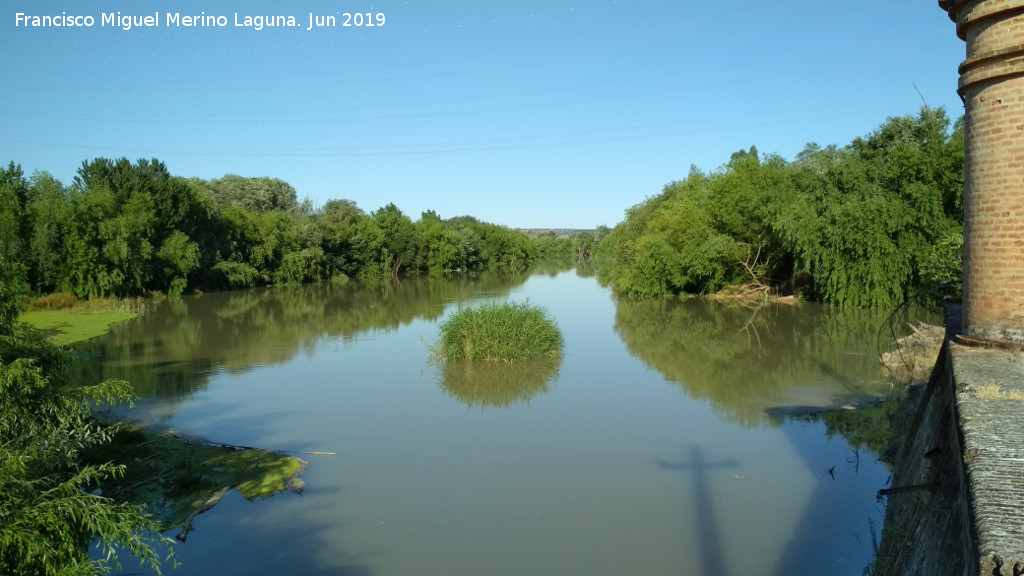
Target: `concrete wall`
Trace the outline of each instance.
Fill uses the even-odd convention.
[[[893,475],[890,489],[886,490],[886,517],[874,565],[874,576],[957,576],[977,574],[977,560],[972,532],[956,412],[955,390],[948,350],[945,346],[928,385],[910,391],[899,422],[894,424],[899,440],[891,449]]]
[[[961,325],[959,307],[947,306],[947,341],[927,385],[910,393],[902,418],[893,424],[898,440],[890,451],[893,470],[892,487],[887,490],[886,520],[875,564],[875,575],[1021,576],[1024,572],[1024,437],[1024,420],[1020,416],[1024,403],[1024,352],[1014,346],[992,346],[956,336]]]

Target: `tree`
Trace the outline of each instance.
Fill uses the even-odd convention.
[[[188,236],[176,229],[172,234],[163,244],[157,254],[157,258],[163,263],[162,275],[168,287],[168,294],[172,296],[181,295],[186,289],[188,276],[200,266],[200,253],[198,245],[190,240]]]
[[[654,296],[687,292],[707,293],[734,284],[754,284],[760,292],[804,289],[802,293],[836,305],[892,306],[935,282],[957,278],[957,239],[961,232],[962,175],[963,164],[962,123],[955,124],[951,135],[944,111],[924,108],[919,115],[890,118],[874,132],[843,147],[808,145],[791,164],[775,155],[761,155],[754,147],[736,152],[722,169],[707,176],[692,168],[686,180],[669,184],[661,193],[629,209],[625,220],[594,249],[600,277],[619,291],[638,296]]]
[[[0,255],[16,261],[22,261],[25,241],[27,230],[25,215],[28,186],[20,166],[11,161],[7,168],[0,168]]]
[[[239,207],[254,212],[268,212],[272,211],[295,212],[300,211],[300,207],[295,189],[285,181],[276,178],[262,177],[244,177],[233,174],[229,174],[219,179],[215,179],[205,183],[206,188],[210,191],[214,199],[221,204]]]
[[[461,238],[456,231],[446,226],[435,212],[428,211],[423,213],[420,220],[416,225],[418,230],[416,236],[423,246],[421,250],[425,258],[425,266],[431,274],[437,274],[463,268]]]
[[[73,217],[68,197],[63,185],[49,174],[43,172],[32,175],[29,193],[29,203],[27,207],[28,219],[31,224],[31,231],[28,240],[28,259],[30,264],[29,277],[36,290],[42,292],[50,292],[56,290],[59,282],[64,258],[63,245],[66,227]]]
[[[110,280],[109,293],[120,296],[127,295],[139,295],[144,293],[152,276],[151,260],[154,251],[151,241],[153,230],[157,220],[151,195],[145,192],[132,192],[118,214],[99,223],[99,238],[102,243],[102,254]]]
[[[62,575],[96,575],[106,573],[111,565],[119,567],[118,550],[126,550],[159,571],[160,557],[150,537],[159,531],[159,524],[139,507],[114,503],[98,491],[104,481],[122,473],[120,468],[109,464],[96,466],[83,465],[78,458],[83,449],[110,441],[112,429],[91,421],[91,408],[131,398],[131,387],[124,381],[108,381],[87,387],[68,380],[66,352],[47,344],[17,320],[18,309],[8,287],[14,266],[5,258],[0,258],[0,448],[0,573],[35,576]],[[96,540],[103,558],[91,561],[87,547]],[[161,538],[157,545],[170,543]]]
[[[413,260],[415,256],[416,239],[416,231],[410,218],[402,213],[392,202],[371,214],[382,234],[383,247],[388,251],[384,258],[390,258],[391,275],[393,279],[397,279],[400,271],[406,263]]]

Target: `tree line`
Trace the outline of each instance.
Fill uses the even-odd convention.
[[[444,220],[430,211],[414,222],[392,204],[367,214],[349,200],[334,200],[319,208],[298,200],[295,189],[279,179],[230,176],[208,181],[173,176],[159,160],[98,159],[84,162],[69,186],[42,172],[27,178],[15,162],[0,170],[0,431],[0,574],[101,574],[112,565],[88,557],[87,545],[99,538],[102,557],[113,559],[120,548],[158,569],[163,541],[148,538],[159,527],[138,508],[117,504],[92,489],[122,469],[82,463],[81,451],[111,441],[111,431],[90,419],[93,407],[130,399],[131,389],[125,381],[97,381],[74,370],[69,355],[17,321],[20,298],[30,292],[69,292],[81,297],[138,295],[154,289],[178,295],[187,291],[350,278],[381,280],[408,274],[490,270],[516,271],[547,257],[596,262],[600,278],[625,295],[640,297],[713,292],[741,285],[769,292],[796,292],[834,304],[890,306],[919,291],[958,280],[962,245],[963,121],[951,124],[944,111],[925,108],[917,115],[889,119],[876,130],[844,147],[808,145],[792,163],[752,148],[735,153],[727,164],[711,174],[692,168],[689,176],[628,210],[623,223],[567,238],[551,234],[532,236],[466,216]],[[649,321],[652,316],[692,326],[699,313],[658,301],[620,307],[615,326],[628,341],[674,332]]]
[[[709,174],[692,167],[688,178],[665,185],[662,193],[628,209],[624,220],[593,247],[599,278],[621,293],[634,297],[653,297],[687,293],[707,294],[740,287],[764,293],[799,294],[806,298],[838,305],[891,307],[915,295],[946,285],[958,292],[962,257],[963,119],[951,124],[944,110],[924,108],[917,115],[889,118],[879,128],[843,147],[810,144],[790,163],[776,155],[760,155],[755,147],[734,153],[726,165]]]
[[[688,293],[707,294],[740,287],[771,294],[793,294],[837,305],[890,306],[940,285],[957,292],[962,259],[963,121],[951,123],[944,110],[925,108],[917,115],[889,118],[877,130],[842,147],[808,144],[792,162],[751,149],[737,151],[724,166],[708,174],[692,166],[688,178],[667,184],[661,193],[627,210],[625,219],[612,230],[603,227],[568,238],[553,234],[531,235],[466,216],[444,219],[430,210],[414,221],[392,203],[367,214],[350,200],[332,200],[316,209],[283,180],[229,175],[211,181],[173,176],[160,160],[97,159],[83,163],[69,186],[42,172],[27,177],[15,162],[0,170],[0,258],[14,263],[20,293],[68,292],[80,297],[135,296],[151,291],[172,293],[355,278],[370,281],[410,274],[523,270],[536,261],[553,258],[595,263],[599,278],[621,294],[642,298]]]
[[[350,200],[332,200],[316,209],[308,199],[300,202],[292,185],[275,178],[250,178],[232,175],[210,180],[173,176],[160,160],[97,159],[83,162],[70,186],[41,171],[28,177],[14,161],[0,171],[0,258],[14,263],[21,292],[68,292],[80,297],[138,296],[154,290],[176,295],[195,290],[237,289],[269,284],[300,283],[329,280],[397,278],[405,274],[489,271],[516,272],[539,260],[555,257],[567,259],[572,250],[571,239],[551,236],[530,237],[518,231],[465,216],[446,219],[429,210],[415,222],[392,203],[368,214]]]

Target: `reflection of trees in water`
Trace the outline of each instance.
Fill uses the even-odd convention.
[[[575,267],[575,272],[578,277],[585,278],[596,278],[597,274],[596,269],[593,264],[589,263],[580,264]]]
[[[442,387],[453,397],[470,406],[493,407],[506,407],[529,399],[538,394],[548,391],[548,385],[557,375],[561,361],[560,358],[509,362],[467,361],[449,361],[441,363],[438,367]]]
[[[747,427],[766,423],[764,412],[788,390],[808,386],[829,386],[836,398],[865,396],[886,386],[878,365],[877,335],[889,312],[880,309],[831,308],[809,304],[794,305],[767,304],[754,308],[702,299],[633,301],[618,299],[615,328],[631,353],[681,386],[688,395],[707,400],[720,414]]]
[[[484,274],[472,277],[404,279],[401,283],[366,286],[354,283],[339,286],[327,283],[215,293],[166,301],[135,320],[115,325],[109,335],[83,343],[78,349],[99,359],[76,363],[75,369],[88,379],[119,378],[131,381],[140,396],[184,397],[207,386],[209,373],[224,369],[237,374],[256,366],[288,362],[300,351],[311,351],[324,337],[351,340],[369,330],[392,331],[417,319],[438,319],[447,303],[480,294],[500,295],[526,280],[527,275],[507,276]]]
[[[877,458],[881,457],[893,440],[894,430],[891,421],[897,411],[902,408],[904,401],[903,397],[897,397],[872,406],[848,410],[837,410],[784,417],[779,420],[820,421],[825,425],[827,437],[841,436],[854,451],[867,451]]]

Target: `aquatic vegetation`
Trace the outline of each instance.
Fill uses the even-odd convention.
[[[560,357],[564,339],[557,325],[548,315],[546,309],[525,303],[487,304],[460,310],[441,325],[441,340],[434,350],[434,355],[442,361],[463,360],[506,361],[529,360]]]
[[[214,445],[204,441],[162,433],[145,431],[135,426],[119,425],[111,443],[87,452],[87,460],[99,462],[111,461],[124,466],[124,474],[118,478],[105,481],[100,487],[104,495],[118,501],[147,507],[164,529],[181,528],[186,535],[194,517],[215,505],[231,489],[236,489],[247,499],[270,497],[285,490],[301,491],[303,484],[298,475],[305,469],[306,463],[300,459],[278,452],[260,449]]]
[[[116,311],[97,312],[58,310],[37,310],[23,313],[19,320],[28,324],[39,330],[43,331],[51,342],[58,345],[63,345],[86,340],[107,333],[113,324],[137,317],[136,313]]]
[[[52,344],[65,345],[86,340],[105,334],[110,331],[112,325],[145,314],[158,302],[164,298],[162,294],[154,293],[146,297],[120,298],[92,298],[84,301],[69,293],[53,293],[28,301],[18,320],[38,329]]]

